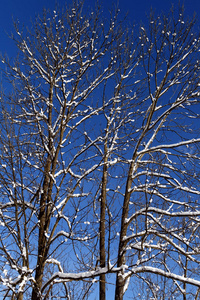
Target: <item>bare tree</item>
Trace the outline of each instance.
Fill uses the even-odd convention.
[[[141,28],[140,37],[143,50],[142,61],[143,59],[142,71],[146,79],[146,94],[143,101],[145,107],[140,115],[141,119],[139,133],[132,155],[127,163],[128,169],[121,221],[120,240],[118,255],[118,267],[126,266],[127,258],[132,257],[126,252],[134,252],[133,260],[127,272],[121,271],[117,275],[115,299],[122,299],[127,282],[132,274],[148,272],[164,276],[187,283],[186,276],[182,278],[172,271],[180,267],[176,257],[179,253],[182,260],[185,255],[187,262],[199,264],[197,247],[193,245],[196,238],[189,228],[198,228],[198,218],[191,216],[200,214],[196,205],[199,192],[198,167],[199,163],[198,150],[199,137],[195,130],[195,126],[191,119],[198,119],[199,82],[197,78],[199,73],[199,63],[197,53],[199,49],[199,37],[195,37],[191,31],[194,22],[184,22],[181,12],[176,19],[172,11],[172,17],[155,18],[151,16],[149,29]],[[183,219],[187,222],[187,227],[181,225]],[[178,286],[184,295],[185,289]],[[163,252],[168,259],[163,260]],[[175,261],[179,266],[174,267]],[[185,235],[185,229],[187,233],[187,239]]]
[[[199,37],[195,35],[195,21],[184,21],[182,11],[178,14],[171,12],[169,17],[150,17],[148,29],[144,26],[135,30],[126,28],[126,22],[119,19],[117,11],[107,19],[102,18],[101,7],[84,15],[84,5],[74,2],[73,7],[61,13],[54,11],[52,15],[46,12],[36,22],[32,31],[23,33],[16,25],[16,33],[13,37],[20,53],[14,62],[2,57],[5,67],[4,71],[8,81],[1,93],[0,186],[1,191],[0,214],[0,246],[2,274],[0,278],[2,299],[56,299],[60,297],[67,299],[87,299],[99,282],[99,299],[106,300],[106,287],[116,274],[115,300],[122,299],[130,283],[147,286],[146,298],[163,299],[170,285],[174,287],[171,296],[182,295],[185,300],[188,294],[198,299],[200,284],[198,279],[199,261],[199,220],[200,212],[198,208],[199,186],[199,131],[198,127],[200,86],[199,79],[200,68],[198,59]],[[5,92],[8,87],[11,93]]]

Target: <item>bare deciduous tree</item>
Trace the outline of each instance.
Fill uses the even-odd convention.
[[[1,94],[0,181],[1,196],[0,209],[0,246],[2,274],[0,278],[2,298],[7,299],[87,299],[99,282],[99,299],[106,300],[106,288],[116,275],[115,300],[122,300],[129,285],[146,286],[143,297],[163,300],[170,285],[174,287],[171,296],[181,295],[185,300],[188,294],[198,299],[200,284],[198,277],[199,263],[199,220],[200,212],[198,208],[199,186],[199,88],[200,67],[198,57],[200,37],[195,35],[195,21],[184,21],[182,13],[171,12],[169,17],[149,17],[149,27],[141,27],[137,30],[127,29],[125,21],[121,22],[117,11],[109,20],[101,18],[101,8],[85,13],[83,5],[74,3],[73,7],[61,13],[46,14],[36,21],[34,29],[24,33],[16,26],[16,34],[13,38],[19,50],[19,55],[14,62],[2,57],[5,67],[4,72],[8,81]],[[9,94],[6,89],[12,90]]]

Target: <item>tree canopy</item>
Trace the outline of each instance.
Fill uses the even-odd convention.
[[[106,300],[106,290],[115,287],[115,300],[122,300],[126,291],[132,291],[132,299],[166,299],[166,295],[172,299],[200,299],[199,265],[200,261],[199,235],[200,213],[199,206],[200,184],[199,152],[200,140],[199,134],[200,100],[200,38],[195,26],[195,20],[186,20],[182,10],[159,16],[150,15],[148,25],[128,27],[126,19],[122,20],[118,10],[104,18],[100,7],[90,11],[84,9],[83,3],[75,3],[64,11],[46,12],[36,20],[31,30],[20,30],[16,24],[13,39],[19,50],[15,60],[2,56],[4,76],[1,89],[0,135],[0,189],[1,193],[0,208],[0,294],[3,299],[88,299],[98,286],[100,300]]]

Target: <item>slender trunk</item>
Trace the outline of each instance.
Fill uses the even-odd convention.
[[[48,211],[49,192],[51,189],[52,184],[49,177],[49,173],[51,168],[51,158],[49,154],[47,161],[45,169],[45,176],[43,186],[43,192],[41,196],[40,203],[40,211],[38,219],[39,223],[39,232],[38,249],[37,264],[35,278],[35,283],[32,294],[32,300],[40,300],[41,298],[41,291],[43,275],[46,259],[48,254],[48,250],[46,232],[48,231],[47,222],[48,224],[49,217],[46,213],[47,209]]]
[[[48,209],[49,192],[51,187],[50,177],[49,175],[51,170],[52,160],[52,151],[53,147],[51,127],[52,127],[52,112],[53,92],[54,82],[50,83],[49,94],[49,111],[47,124],[49,129],[48,138],[48,147],[49,151],[44,171],[45,175],[43,185],[43,192],[40,199],[40,210],[38,219],[39,223],[39,230],[38,249],[37,264],[35,278],[35,282],[32,293],[32,300],[39,300],[42,298],[41,293],[42,282],[44,269],[47,256],[48,252],[47,245],[47,236],[46,238],[47,222],[49,217],[46,213]]]
[[[133,174],[137,171],[138,165],[136,161],[137,159],[137,152],[140,145],[150,125],[156,106],[160,93],[161,89],[166,81],[168,75],[166,75],[163,80],[156,94],[155,99],[156,99],[153,103],[150,110],[143,132],[141,134],[133,153],[132,160],[130,165],[126,183],[126,187],[123,205],[121,225],[120,237],[118,253],[118,268],[122,267],[126,262],[126,241],[123,240],[126,236],[128,225],[126,221],[128,217],[129,209],[129,204],[131,193],[132,178]],[[115,300],[123,300],[124,289],[126,282],[123,269],[122,270],[117,273],[116,284],[115,296]],[[165,121],[168,115],[164,116],[159,125],[154,133],[154,138],[150,139],[146,146],[147,149],[153,141],[162,125]],[[141,160],[144,154],[141,154],[138,158],[138,160]]]
[[[187,278],[188,263],[188,258],[186,257],[185,265],[184,270],[184,277]],[[183,300],[187,300],[187,295],[186,291],[187,285],[185,282],[183,285],[184,294],[183,292]],[[188,252],[188,245],[186,248],[186,252]]]
[[[17,300],[23,300],[23,292],[20,292],[17,297]]]
[[[108,162],[107,153],[107,141],[105,141],[104,151],[105,155],[104,162],[103,170],[102,185],[101,204],[100,219],[100,267],[103,268],[105,267],[106,262],[105,243],[105,225],[106,205],[106,195],[107,175],[107,160]],[[100,275],[99,294],[100,292],[99,299],[101,300],[105,300],[106,298],[106,278],[105,274]]]
[[[121,235],[120,239],[118,255],[118,267],[122,267],[126,263],[125,252],[124,247],[125,249],[125,244],[123,241],[123,237],[127,236],[126,235],[126,232],[127,230],[125,222],[123,222],[123,218],[125,221],[125,217],[127,214],[125,210],[124,209],[123,215],[121,227],[122,227],[121,231]],[[122,300],[123,298],[124,292],[124,288],[126,281],[124,278],[124,273],[123,269],[117,273],[116,281],[115,296],[115,300]]]
[[[32,300],[39,300],[41,299],[41,295],[40,293],[42,285],[42,281],[45,264],[46,258],[46,245],[45,226],[45,209],[46,203],[45,199],[44,194],[42,194],[40,204],[39,224],[39,232],[38,251],[37,264],[35,278],[35,282],[32,293]]]
[[[124,241],[127,231],[127,227],[126,219],[128,218],[129,206],[130,195],[131,195],[130,191],[132,182],[133,166],[134,166],[133,161],[130,167],[127,179],[126,189],[125,194],[123,206],[122,217],[121,225],[120,238],[118,253],[118,267],[122,267],[126,262],[126,258],[125,256],[126,252],[125,249],[126,245],[126,241]],[[115,296],[115,300],[122,300],[123,298],[124,292],[124,288],[126,281],[124,277],[124,274],[123,267],[122,270],[117,273],[116,283]]]

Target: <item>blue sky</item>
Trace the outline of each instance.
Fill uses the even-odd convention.
[[[12,41],[8,38],[8,34],[13,30],[13,20],[19,20],[22,25],[29,26],[30,24],[30,19],[34,20],[37,15],[42,13],[43,8],[48,8],[52,11],[55,7],[55,4],[58,3],[61,7],[71,2],[71,0],[29,0],[31,1],[23,0],[0,0],[0,53],[8,53],[8,55],[15,56],[12,45],[13,45]],[[141,20],[144,24],[151,7],[158,13],[169,10],[173,2],[175,7],[177,7],[180,0],[112,0],[100,0],[105,10],[107,10],[112,7],[112,3],[116,4],[119,3],[119,7],[123,14],[128,11],[129,13],[129,19],[133,20],[138,24]],[[195,12],[200,14],[200,0],[186,0],[182,2],[185,6],[185,11],[186,15],[192,16],[194,12]],[[85,0],[85,4],[86,6],[95,4],[95,0]]]

